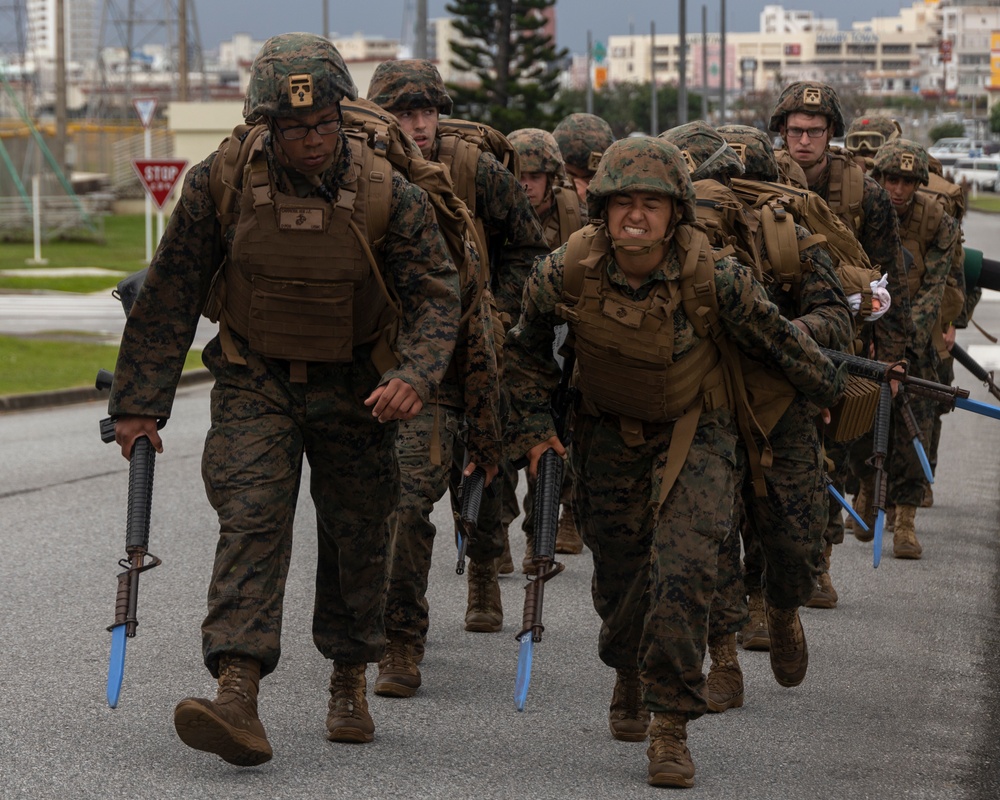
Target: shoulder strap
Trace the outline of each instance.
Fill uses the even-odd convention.
[[[556,206],[560,234],[564,238],[583,227],[584,221],[580,209],[577,193],[556,185],[553,189],[553,200]]]
[[[220,224],[224,228],[234,220],[239,195],[242,187],[243,171],[245,166],[251,159],[253,153],[261,153],[263,148],[263,137],[267,130],[266,124],[253,125],[242,124],[235,127],[231,134],[221,142],[210,170],[209,188]]]

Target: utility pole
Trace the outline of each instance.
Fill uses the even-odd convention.
[[[679,42],[678,71],[679,75],[678,84],[678,124],[684,124],[688,122],[687,103],[687,78],[686,74],[687,58],[686,25],[686,0],[679,0]]]
[[[321,34],[323,38],[328,38],[330,34],[329,17],[329,0],[322,0],[322,30]]]
[[[721,126],[726,123],[726,92],[727,88],[726,83],[726,0],[720,0],[721,5],[720,24],[720,113],[719,121]]]
[[[178,0],[178,70],[179,74],[178,91],[178,101],[187,102],[189,98],[189,77],[187,32],[188,28],[187,17],[187,0]]]
[[[655,21],[650,21],[650,56],[651,76],[650,89],[651,93],[650,110],[650,136],[656,136],[659,130],[656,67]]]
[[[428,47],[428,9],[427,0],[417,0],[416,7],[417,11],[416,15],[415,32],[415,57],[419,59],[425,59],[429,58]]]
[[[56,0],[55,7],[55,121],[56,129],[53,150],[53,158],[62,170],[66,171],[67,107],[65,19],[65,0]]]
[[[707,33],[707,7],[704,3],[701,8],[702,14],[702,53],[701,62],[702,80],[701,85],[702,113],[702,119],[708,121],[708,73],[707,44],[708,40]]]
[[[593,86],[592,74],[593,68],[593,52],[592,33],[589,29],[587,32],[586,57],[586,105],[585,109],[588,114],[593,114],[594,105]]]

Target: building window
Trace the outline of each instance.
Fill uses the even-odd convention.
[[[820,44],[816,45],[816,56],[825,55],[839,55],[841,52],[841,45],[839,44]]]

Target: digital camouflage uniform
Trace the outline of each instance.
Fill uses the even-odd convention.
[[[959,224],[941,208],[935,198],[917,191],[905,211],[899,214],[900,236],[912,251],[915,262],[910,268],[911,310],[916,332],[908,348],[908,372],[915,377],[937,381],[940,358],[937,348],[941,326],[941,310],[947,281],[954,262],[954,250],[959,244]],[[899,413],[899,398],[896,399],[891,427],[887,503],[897,507],[897,527],[900,523],[902,506],[912,509],[920,506],[928,484],[911,439]],[[873,176],[881,182],[890,177],[914,180],[918,186],[928,181],[928,158],[925,149],[910,140],[897,139],[883,146],[875,157]],[[929,446],[938,403],[907,392],[923,445]],[[940,217],[935,227],[931,214],[935,208]],[[920,225],[920,218],[927,214],[930,222]]]
[[[544,209],[535,208],[543,228],[548,249],[553,251],[567,242],[570,235],[587,222],[587,209],[566,176],[563,159],[554,135],[540,129],[531,128],[512,131],[507,137],[518,153],[521,173],[532,172],[544,173],[549,176],[549,191],[543,201]],[[582,551],[582,542],[576,528],[572,505],[573,478],[571,467],[565,471],[561,497],[562,511],[557,532],[556,552],[575,554]],[[518,472],[510,468],[504,475],[503,525],[505,532],[521,512],[516,495]],[[525,495],[522,527],[526,535],[526,550],[522,568],[527,570],[533,551],[534,515],[534,485],[529,483]],[[557,332],[556,345],[557,352],[565,338],[565,325]]]
[[[389,641],[410,646],[420,655],[429,625],[426,591],[436,527],[429,520],[434,504],[447,493],[453,461],[462,464],[460,430],[464,421],[462,404],[430,403],[419,416],[401,424],[397,446],[403,482],[401,498],[394,513],[389,587],[386,606],[387,633]],[[521,291],[533,258],[547,251],[541,227],[519,181],[490,152],[479,153],[475,177],[475,197],[464,196],[465,186],[455,186],[456,194],[474,211],[489,233],[494,233],[502,247],[489,253],[490,282],[498,310],[509,319],[517,315]],[[453,106],[437,68],[427,60],[402,60],[380,63],[369,84],[367,98],[391,113],[423,108],[437,108],[440,114],[450,114]],[[484,491],[477,534],[469,540],[468,553],[473,565],[490,563],[503,553],[500,486]],[[431,440],[440,437],[440,464],[431,459]],[[439,161],[440,135],[430,160]],[[503,465],[503,455],[487,463]]]
[[[860,205],[849,212],[839,212],[835,197],[830,196],[831,158],[828,151],[826,165],[820,176],[807,187],[821,196],[851,229],[874,267],[888,278],[887,288],[891,298],[891,307],[875,324],[865,326],[865,342],[874,341],[876,359],[894,361],[905,357],[907,346],[914,334],[904,265],[894,209],[886,191],[867,174],[863,175]],[[836,92],[825,84],[813,82],[797,82],[787,86],[780,96],[770,121],[769,129],[778,133],[788,114],[799,111],[823,115],[833,124],[833,137],[845,135],[846,127]],[[873,449],[873,435],[869,434],[849,443],[827,443],[827,454],[835,465],[833,484],[843,493],[851,474],[866,476],[870,470],[865,464]],[[844,534],[843,519],[839,504],[831,497],[829,501],[829,521],[825,539],[829,545],[841,542]],[[852,161],[848,161],[843,168],[862,170]]]
[[[639,667],[645,705],[654,715],[650,728],[650,782],[654,782],[654,761],[664,758],[662,746],[686,739],[686,721],[706,712],[702,668],[720,544],[731,534],[737,451],[734,413],[724,404],[702,412],[686,457],[670,490],[663,483],[674,422],[644,422],[638,436],[623,436],[624,418],[597,405],[590,386],[582,380],[575,429],[576,508],[594,561],[593,600],[602,621],[599,643],[600,660],[620,671]],[[675,242],[690,232],[696,219],[693,189],[678,150],[663,140],[649,138],[620,140],[608,149],[589,188],[591,217],[602,216],[608,196],[620,192],[652,192],[674,198],[674,228],[668,232],[666,259],[638,289],[632,289],[611,253],[586,269],[600,281],[601,297],[641,308],[665,286],[676,286],[681,267]],[[525,290],[522,316],[505,343],[512,402],[512,452],[522,453],[555,435],[548,403],[560,372],[551,352],[557,305],[563,303],[566,246],[537,262]],[[805,335],[780,316],[748,269],[727,256],[715,263],[714,278],[720,324],[726,337],[747,353],[776,365],[816,403],[830,403],[842,386],[842,378]],[[660,364],[663,369],[704,344],[680,305],[672,312],[672,354]],[[580,336],[587,332],[571,320],[571,335],[576,339],[578,376],[585,363]],[[622,324],[622,346],[643,346],[645,336]],[[685,747],[683,760],[693,777],[693,767]]]
[[[202,631],[205,665],[220,681],[220,709],[230,667],[220,677],[220,663],[259,664],[259,675],[271,673],[279,662],[283,596],[292,547],[292,526],[304,457],[309,460],[311,495],[316,507],[318,542],[313,638],[321,653],[338,664],[361,665],[360,703],[364,701],[363,663],[379,660],[384,647],[383,612],[387,574],[388,518],[399,497],[399,474],[394,447],[396,424],[380,424],[363,402],[375,387],[399,377],[415,389],[424,403],[431,399],[452,355],[459,317],[457,276],[425,194],[393,172],[388,229],[379,251],[385,281],[398,296],[402,314],[396,346],[400,364],[380,374],[371,361],[372,345],[355,341],[351,358],[338,362],[308,361],[304,382],[292,374],[292,361],[260,355],[234,330],[228,332],[232,345],[217,336],[204,349],[203,360],[215,379],[202,471],[208,497],[219,516],[220,532]],[[227,259],[222,277],[235,274],[234,241],[242,215],[238,211],[220,233],[209,179],[215,153],[191,168],[124,331],[109,406],[110,414],[169,417],[176,386],[221,256]],[[312,71],[312,101],[302,111],[328,107],[357,93],[338,53],[327,40],[303,33],[270,38],[255,61],[244,115],[250,118],[295,117],[287,89]],[[341,131],[338,149],[329,168],[310,179],[278,164],[269,132],[264,147],[272,186],[292,197],[333,199],[352,168],[351,152]],[[271,756],[224,743],[213,753],[246,766]],[[253,717],[256,721],[256,666],[253,680],[239,689],[244,699],[252,689]]]
[[[721,553],[718,595],[711,622],[713,637],[735,632],[743,626],[746,590],[763,587],[768,606],[791,609],[803,605],[813,592],[827,518],[822,442],[816,421],[820,410],[802,395],[797,393],[766,437],[773,454],[773,463],[765,471],[767,497],[757,497],[748,470],[741,483],[741,509],[745,518],[736,520],[743,535],[745,571],[741,570],[738,538]],[[798,319],[820,346],[840,350],[851,338],[851,315],[847,300],[828,253],[818,244],[802,250],[801,282],[795,287],[775,281],[759,220],[748,207],[745,211],[753,220],[768,296],[787,320]],[[779,174],[769,140],[761,131],[743,126],[732,126],[716,131],[699,120],[667,131],[660,135],[689,154],[697,175],[721,181],[740,173],[750,180],[774,180]],[[807,239],[812,233],[796,224],[797,240]],[[758,448],[765,442],[758,436]]]

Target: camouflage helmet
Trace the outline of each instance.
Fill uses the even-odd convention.
[[[286,117],[300,115],[335,105],[345,98],[352,100],[357,99],[358,91],[339,52],[328,39],[309,33],[288,33],[272,37],[266,41],[252,64],[243,113],[246,121],[254,121],[262,117]]]
[[[438,69],[429,59],[410,59],[382,62],[376,67],[368,87],[367,99],[391,113],[426,108],[437,108],[441,115],[452,114],[453,103]]]
[[[899,123],[894,119],[884,116],[865,116],[856,118],[848,128],[845,140],[845,146],[848,151],[855,154],[866,156],[873,156],[886,142],[891,141],[901,136],[901,129]]]
[[[915,179],[919,184],[927,184],[929,180],[929,157],[927,151],[917,143],[905,139],[897,138],[883,145],[875,155],[873,171],[876,177],[894,177]]]
[[[615,140],[614,134],[609,124],[600,117],[586,113],[573,113],[561,120],[554,130],[553,134],[565,163],[592,174],[596,169],[603,154]]]
[[[561,176],[565,176],[564,163],[559,148],[553,135],[546,131],[536,128],[523,128],[510,133],[507,138],[518,154],[520,173],[535,172]]]
[[[744,174],[744,165],[737,154],[719,132],[702,120],[698,120],[664,131],[658,136],[680,148],[681,155],[688,167],[693,181],[712,178],[716,179],[736,177]]]
[[[684,222],[693,223],[697,220],[695,193],[684,158],[674,145],[661,138],[644,137],[622,139],[611,144],[602,157],[587,190],[588,215],[595,219],[603,216],[608,197],[618,193],[643,192],[667,196],[674,199]]]
[[[769,136],[759,129],[750,126],[734,125],[720,126],[717,130],[741,159],[744,166],[746,177],[755,180],[775,182],[779,181],[779,171],[773,148]]]
[[[810,81],[799,81],[791,84],[782,91],[769,122],[769,130],[778,132],[789,114],[798,112],[821,115],[827,118],[832,125],[834,137],[843,136],[846,127],[838,95],[834,89],[826,84]]]

